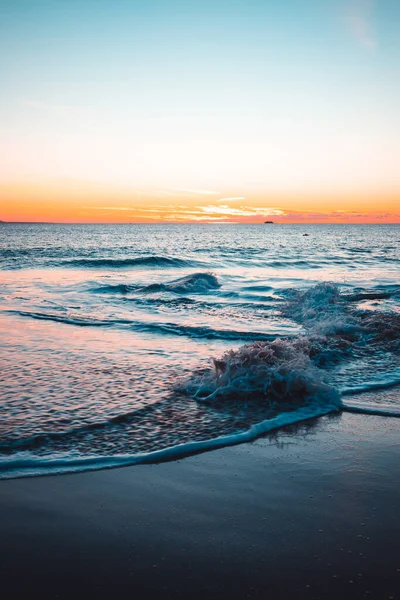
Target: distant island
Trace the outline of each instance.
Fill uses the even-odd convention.
[[[264,224],[274,224],[274,222],[272,221],[265,221]]]

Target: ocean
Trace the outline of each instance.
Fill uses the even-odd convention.
[[[171,459],[197,452],[254,439],[270,431],[311,418],[348,410],[385,417],[400,415],[400,225],[334,225],[138,224],[116,225],[0,224],[0,479],[80,471]]]

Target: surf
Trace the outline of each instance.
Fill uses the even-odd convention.
[[[93,226],[20,227],[16,236],[11,225],[3,238],[0,329],[4,342],[1,370],[8,383],[4,388],[1,460],[3,476],[65,472],[163,460],[246,440],[304,419],[353,411],[384,418],[398,416],[400,400],[399,295],[397,255],[398,227],[387,227],[382,241],[382,227],[313,226],[309,237],[303,239],[303,226],[285,226],[267,231],[258,226],[125,227]],[[156,411],[134,412],[158,402]]]

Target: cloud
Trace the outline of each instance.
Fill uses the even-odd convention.
[[[137,204],[136,205],[114,206],[92,206],[84,205],[80,207],[85,210],[100,211],[103,213],[129,213],[140,219],[160,220],[197,221],[219,221],[246,220],[263,219],[268,216],[284,216],[284,211],[279,208],[247,206],[243,205],[232,207],[227,204],[222,204],[196,205],[190,207],[186,205],[153,205],[149,207]]]
[[[95,211],[103,217],[111,217],[124,220],[128,219],[140,222],[174,222],[235,223],[261,223],[268,217],[272,217],[276,223],[341,223],[345,222],[356,223],[391,221],[396,223],[400,218],[399,214],[380,211],[361,213],[357,211],[336,210],[330,211],[318,211],[286,209],[274,207],[253,206],[241,205],[232,207],[227,204],[213,204],[189,206],[185,205],[152,205],[150,206],[134,204],[122,206],[81,206],[81,208],[91,211]]]
[[[373,18],[374,0],[353,0],[347,8],[345,15],[345,20],[347,27],[357,42],[362,46],[370,50],[374,50],[377,46],[377,41],[373,29],[372,22]]]
[[[187,222],[193,221],[204,222],[223,221],[227,218],[223,216],[213,216],[211,219],[210,216],[204,215],[199,215],[195,213],[189,213],[187,214],[170,214],[164,217],[163,216],[163,220],[168,221],[180,221]]]
[[[262,217],[274,215],[284,215],[283,211],[279,209],[268,207],[261,207],[241,206],[236,208],[230,207],[227,205],[209,205],[197,207],[205,213],[212,215],[223,215],[228,218],[231,217]]]

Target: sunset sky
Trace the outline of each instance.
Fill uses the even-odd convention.
[[[400,0],[141,0],[0,0],[0,219],[14,221],[109,222],[261,222],[268,219],[280,222],[400,222]]]

